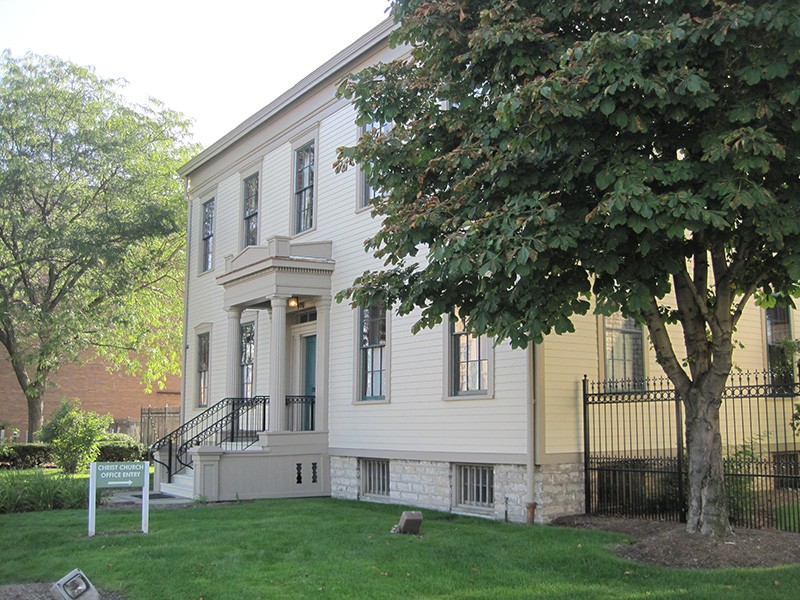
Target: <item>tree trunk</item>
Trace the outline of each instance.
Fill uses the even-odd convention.
[[[43,393],[39,393],[34,398],[28,397],[27,399],[28,415],[28,424],[27,441],[33,441],[33,434],[43,426],[43,412],[44,404]]]
[[[686,434],[688,461],[688,498],[687,531],[691,533],[701,533],[705,535],[724,537],[731,533],[725,492],[719,412],[722,390],[706,389],[701,386],[692,388],[684,402],[686,410]]]

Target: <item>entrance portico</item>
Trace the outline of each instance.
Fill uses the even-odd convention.
[[[331,290],[331,277],[335,264],[331,257],[332,243],[328,241],[293,243],[289,237],[276,236],[267,240],[265,245],[248,247],[235,257],[226,257],[224,274],[217,278],[217,282],[224,287],[224,308],[228,313],[227,336],[229,349],[226,364],[226,395],[231,398],[240,396],[240,355],[235,349],[239,347],[242,314],[244,310],[267,310],[270,315],[271,327],[269,350],[269,379],[268,390],[257,390],[256,394],[267,392],[270,399],[267,432],[275,432],[297,430],[299,422],[313,425],[315,431],[328,431],[328,372]],[[297,419],[295,414],[290,420],[287,408],[287,385],[290,371],[287,358],[290,354],[288,340],[289,316],[300,313],[301,308],[311,315],[311,309],[315,310],[315,366],[314,416],[309,420]],[[294,307],[289,306],[291,298],[298,302]]]

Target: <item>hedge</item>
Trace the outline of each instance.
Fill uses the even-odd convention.
[[[0,468],[7,469],[29,469],[53,465],[53,459],[49,444],[39,443],[13,443],[0,445]],[[104,440],[99,443],[100,453],[96,460],[100,462],[129,462],[146,460],[146,447],[128,436],[116,436],[112,434],[109,439]]]

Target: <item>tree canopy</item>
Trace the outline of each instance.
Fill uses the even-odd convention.
[[[182,185],[175,171],[196,149],[189,145],[188,120],[154,100],[144,105],[132,105],[121,96],[123,81],[100,78],[92,69],[47,56],[27,55],[18,59],[5,52],[0,59],[0,337],[28,403],[30,434],[42,425],[42,396],[51,377],[64,362],[79,361],[89,349],[142,373],[148,384],[179,368],[185,216]]]
[[[800,6],[793,0],[481,0],[397,0],[392,8],[399,25],[392,42],[409,46],[409,56],[348,76],[339,90],[356,105],[360,123],[392,122],[391,131],[364,134],[356,147],[340,150],[339,169],[360,162],[374,186],[385,191],[372,206],[383,225],[366,247],[385,261],[385,268],[361,275],[343,295],[362,305],[384,300],[403,314],[421,308],[417,328],[435,325],[457,305],[473,331],[507,339],[519,348],[548,334],[573,331],[572,316],[593,310],[605,315],[619,310],[647,326],[659,363],[673,382],[686,407],[690,470],[689,530],[710,533],[726,531],[718,413],[720,397],[732,365],[733,334],[745,305],[756,295],[765,303],[790,302],[800,276]],[[686,362],[680,360],[665,325],[678,322],[682,328]]]

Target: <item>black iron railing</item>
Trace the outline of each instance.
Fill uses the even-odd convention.
[[[591,382],[584,378],[584,438],[585,504],[587,513],[629,516],[683,521],[686,517],[686,477],[685,438],[682,406],[671,383],[665,379],[624,382],[617,381]],[[800,385],[783,373],[733,373],[723,394],[720,415],[724,473],[729,512],[734,525],[749,527],[769,527],[800,532],[800,438],[793,424],[793,414],[800,409]]]
[[[286,396],[287,431],[315,431],[315,397],[307,395],[294,395],[292,396]]]
[[[150,446],[150,457],[167,469],[167,481],[171,483],[174,476],[187,468],[191,468],[191,461],[187,453],[192,447],[207,444],[225,447],[227,445],[237,449],[246,449],[258,440],[257,432],[266,430],[268,426],[268,410],[269,398],[264,395],[250,398],[226,398],[182,425]],[[166,450],[166,463],[156,459],[159,450]]]

